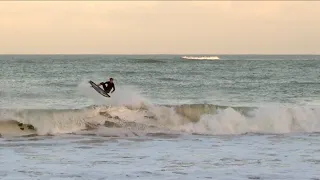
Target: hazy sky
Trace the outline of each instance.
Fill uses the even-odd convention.
[[[60,1],[36,2],[24,1],[0,1],[0,54],[27,54],[32,53],[39,54],[46,53],[53,54],[57,53],[68,54],[84,54],[88,53],[109,54],[177,54],[199,53],[216,54],[247,54],[268,53],[286,54],[291,53],[320,54],[320,1],[314,1],[267,1],[249,2],[233,1],[206,1],[202,2],[188,1],[113,1],[86,1],[74,1],[66,2]]]

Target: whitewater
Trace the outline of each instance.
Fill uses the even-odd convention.
[[[156,55],[122,56],[90,55],[2,55],[0,59],[1,64],[0,91],[0,163],[0,179],[186,179],[319,179],[320,159],[320,119],[319,92],[320,56],[302,55],[281,56],[277,55],[229,55],[207,56]],[[115,79],[116,91],[108,98],[103,97],[90,87],[89,80],[99,83],[110,77]]]
[[[319,108],[305,107],[275,107],[253,108],[242,107],[238,108],[230,107],[222,107],[211,105],[204,105],[192,104],[194,105],[168,106],[150,106],[142,105],[137,107],[128,105],[118,106],[96,106],[73,110],[3,110],[1,113],[1,127],[0,131],[2,136],[12,135],[16,136],[35,135],[53,135],[69,133],[78,133],[85,130],[89,133],[100,133],[99,129],[110,126],[123,129],[118,132],[126,132],[135,136],[140,133],[143,136],[148,133],[188,133],[207,134],[214,135],[255,133],[268,134],[299,133],[313,133],[320,132],[320,112]],[[32,128],[24,128],[27,129],[21,132],[19,123],[32,126]],[[128,134],[119,134],[117,133],[112,136],[128,136]]]

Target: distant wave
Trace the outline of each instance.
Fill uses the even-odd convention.
[[[320,132],[320,108],[302,107],[267,107],[263,108],[247,107],[232,107],[203,104],[189,104],[176,106],[162,106],[154,105],[150,106],[142,105],[140,107],[122,106],[93,106],[82,109],[70,110],[1,110],[0,117],[0,134],[3,136],[12,135],[16,136],[37,135],[51,135],[76,133],[101,135],[112,134],[117,137],[120,130],[129,132],[133,135],[137,135],[141,136],[152,133],[158,133],[169,132],[173,134],[177,133],[223,135],[227,134],[264,133],[271,133],[280,134],[296,132],[312,133],[316,132]],[[115,130],[111,129],[118,128]]]
[[[217,56],[183,56],[180,58],[184,59],[193,60],[217,60],[221,59]]]
[[[149,58],[145,59],[139,58],[141,59],[135,58],[136,59],[132,58],[133,59],[129,59],[135,62],[133,63],[165,63],[165,61],[156,59],[153,59]]]

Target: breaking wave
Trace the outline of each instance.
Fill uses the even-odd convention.
[[[34,135],[54,135],[67,133],[104,135],[112,133],[126,132],[126,135],[141,136],[152,133],[185,134],[204,134],[217,135],[255,133],[273,133],[278,134],[287,133],[302,132],[307,133],[320,132],[320,108],[316,107],[286,107],[282,106],[264,107],[235,107],[219,106],[207,104],[199,104],[171,106],[169,105],[146,105],[142,104],[141,106],[91,106],[83,109],[67,110],[1,110],[0,115],[0,133],[2,136],[11,135],[17,136]]]
[[[221,59],[217,56],[183,56],[180,58],[184,59],[193,60],[217,60]]]

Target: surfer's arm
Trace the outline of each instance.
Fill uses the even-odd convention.
[[[111,93],[113,93],[115,90],[115,85],[113,85],[113,89]]]
[[[104,82],[102,82],[97,85],[100,86],[106,83]]]

